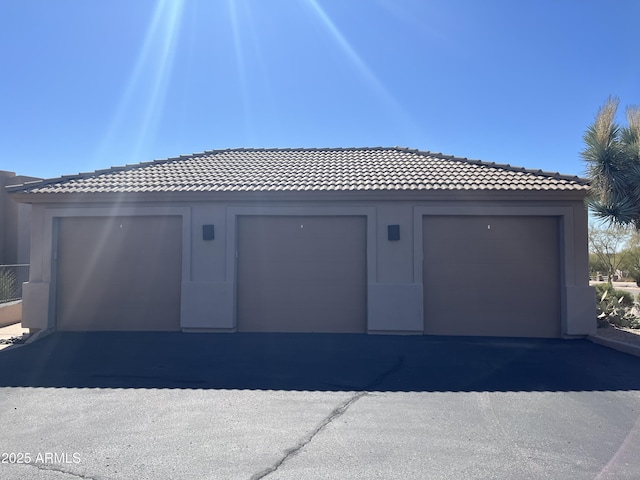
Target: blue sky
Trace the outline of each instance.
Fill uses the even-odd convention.
[[[582,134],[607,96],[618,95],[622,106],[640,103],[640,68],[637,33],[640,1],[538,0],[525,2],[509,0],[107,0],[0,0],[0,169],[26,175],[52,177],[220,148],[253,147],[306,147],[401,146],[571,174],[583,174]]]

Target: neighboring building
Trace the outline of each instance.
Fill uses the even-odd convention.
[[[18,176],[13,172],[0,170],[0,265],[15,264],[28,264],[30,247],[30,205],[17,203],[12,200],[4,188],[9,185],[23,184],[27,182],[42,180],[38,178],[25,176]]]
[[[16,201],[32,205],[32,264],[30,282],[25,286],[23,325],[33,329],[84,330],[148,330],[232,332],[335,332],[544,337],[580,336],[595,332],[595,295],[588,283],[587,214],[584,199],[590,189],[585,179],[401,148],[338,148],[334,149],[250,149],[218,150],[54,179],[9,188]]]

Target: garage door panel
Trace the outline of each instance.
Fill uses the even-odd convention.
[[[254,283],[262,283],[266,282],[293,285],[299,284],[301,272],[307,272],[306,278],[308,282],[328,283],[335,283],[336,277],[340,277],[344,280],[360,281],[361,277],[361,271],[362,262],[335,262],[331,261],[325,262],[279,262],[270,260],[261,262],[242,262],[243,268],[242,274],[246,275],[249,274],[253,276]]]
[[[166,317],[167,308],[172,309],[172,306],[155,304],[151,305],[119,306],[115,306],[112,304],[105,304],[101,307],[85,308],[81,318],[70,317],[63,324],[60,329],[66,331],[174,331],[178,328],[164,328],[163,324],[158,324],[150,321],[143,324],[136,319],[144,318],[149,319]]]
[[[433,244],[425,254],[425,259],[430,263],[452,265],[465,265],[471,263],[502,264],[518,262],[529,263],[532,256],[543,256],[548,249],[543,242],[532,242],[530,238],[527,243],[514,238],[503,238],[499,239],[491,238],[476,239],[466,237],[453,239],[449,238],[440,240],[431,238]],[[448,256],[443,256],[442,247],[443,243],[447,245]]]
[[[423,221],[424,260],[423,264],[425,333],[440,335],[480,335],[557,337],[560,333],[560,304],[558,220],[554,217],[425,217]]]
[[[254,324],[250,331],[253,332],[278,332],[282,333],[286,332],[305,333],[354,333],[353,328],[351,326],[353,316],[361,314],[360,310],[345,310],[339,315],[335,315],[335,310],[328,306],[310,313],[314,316],[325,318],[322,324],[318,323],[308,322],[310,312],[308,308],[289,308],[283,315],[276,312],[252,311],[245,312],[246,315],[260,315],[261,321]]]
[[[427,303],[427,310],[433,314],[443,315],[441,309],[442,305],[446,305],[446,314],[451,314],[456,312],[471,316],[481,317],[485,316],[506,315],[515,319],[529,315],[528,310],[534,309],[536,315],[555,311],[555,307],[553,303],[547,304],[545,295],[521,297],[500,293],[501,289],[490,290],[480,291],[467,295],[462,300],[459,295],[445,295],[438,299],[437,306],[438,310],[429,307]],[[492,302],[490,312],[485,307],[487,302]],[[539,305],[540,301],[547,305]]]
[[[238,250],[243,252],[243,259],[249,262],[262,260],[268,255],[269,259],[279,262],[306,262],[314,258],[332,259],[336,261],[363,259],[366,253],[361,247],[362,237],[361,225],[352,221],[353,217],[269,217],[245,217],[242,227],[243,235],[238,241]]]
[[[180,217],[141,217],[72,217],[60,219],[58,229],[58,251],[56,293],[56,309],[57,329],[64,330],[179,330],[180,300],[182,257],[182,225]]]
[[[449,285],[455,290],[459,287],[470,289],[481,289],[487,286],[505,284],[510,290],[514,283],[522,284],[528,287],[537,286],[540,282],[544,283],[548,282],[548,272],[556,267],[556,264],[515,264],[513,269],[504,268],[500,265],[485,263],[478,263],[452,267],[445,265],[436,266],[425,264],[425,277],[424,284],[431,288]]]
[[[520,328],[516,329],[509,326],[509,321],[514,319],[505,318],[492,316],[484,318],[480,317],[469,317],[462,319],[464,326],[464,332],[452,333],[455,330],[457,321],[452,314],[450,326],[445,323],[435,326],[429,334],[432,335],[445,335],[484,336],[509,336],[516,337],[520,336]]]
[[[521,289],[513,290],[513,280],[502,278],[488,279],[482,283],[469,280],[456,280],[449,289],[442,286],[448,279],[444,275],[439,281],[435,281],[425,284],[425,294],[431,298],[437,295],[437,305],[449,304],[448,309],[460,308],[469,310],[470,312],[480,310],[482,306],[488,302],[492,302],[492,309],[499,309],[506,305],[508,309],[517,309],[534,306],[537,310],[541,308],[556,296],[554,285],[540,284],[536,282],[520,282]],[[551,305],[557,305],[552,300]]]
[[[532,233],[542,233],[549,241],[553,236],[548,220],[552,217],[536,216],[515,216],[511,215],[491,216],[481,216],[461,215],[459,216],[437,216],[425,217],[425,221],[432,225],[437,225],[438,230],[433,233],[439,238],[457,238],[457,232],[463,222],[466,234],[471,237],[486,238],[500,238],[505,237],[529,239]]]
[[[320,308],[330,303],[332,308],[337,309],[348,308],[352,306],[352,297],[353,293],[348,289],[343,288],[340,282],[336,285],[336,282],[331,283],[327,282],[320,283],[315,281],[313,284],[299,284],[281,285],[277,284],[269,288],[259,288],[245,289],[244,294],[251,297],[252,301],[251,304],[262,308],[269,309],[278,307],[284,311],[291,306],[307,306],[311,309]],[[286,298],[286,303],[282,302],[282,298]],[[317,293],[320,290],[322,294]]]
[[[325,303],[329,300],[336,301],[350,298],[353,293],[351,289],[342,287],[343,282],[329,281],[322,282],[318,281],[309,281],[287,284],[274,284],[268,287],[262,288],[258,286],[245,288],[245,291],[256,296],[256,298],[263,297],[270,297],[276,299],[287,296],[287,304],[289,304],[304,300],[306,302]],[[318,290],[321,290],[320,295]]]
[[[364,217],[239,217],[238,222],[238,296],[237,319],[239,331],[318,332],[364,332],[366,328],[366,221]]]
[[[328,317],[335,318],[345,318],[350,316],[354,312],[361,314],[365,310],[359,306],[352,305],[350,299],[338,300],[335,302],[325,302],[305,301],[304,297],[284,304],[271,296],[269,297],[258,297],[255,302],[241,306],[240,309],[245,313],[254,313],[260,317],[262,324],[262,319],[275,316],[284,317],[289,317],[291,312],[298,311],[302,311],[306,312],[306,321],[311,324],[308,319],[324,312],[333,312]],[[321,328],[331,319],[327,317],[322,319]],[[336,308],[336,304],[341,305],[340,309]]]

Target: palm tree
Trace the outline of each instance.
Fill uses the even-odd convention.
[[[640,106],[630,106],[626,108],[627,127],[621,127],[615,120],[619,99],[610,96],[597,113],[594,123],[590,125],[584,135],[585,147],[581,154],[587,165],[587,173],[591,180],[592,194],[587,201],[595,216],[620,225],[633,225],[636,230],[640,230]]]

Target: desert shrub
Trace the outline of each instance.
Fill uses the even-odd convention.
[[[631,308],[634,304],[634,296],[629,292],[622,290],[614,288],[611,284],[607,283],[601,283],[594,286],[596,291],[596,295],[598,300],[602,297],[605,292],[607,292],[607,297],[613,296],[618,300],[622,299],[620,303]]]
[[[634,314],[634,298],[631,293],[613,288],[610,284],[596,284],[597,319],[600,325],[612,324],[620,327],[633,328],[640,328],[640,319]]]

